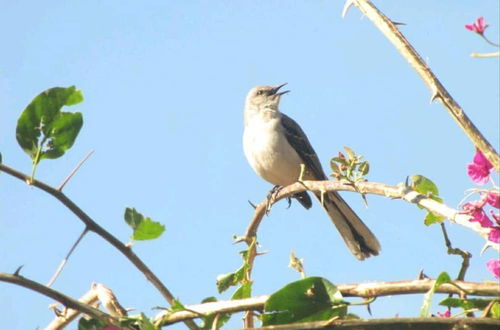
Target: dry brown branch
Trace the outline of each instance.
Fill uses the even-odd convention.
[[[174,300],[174,296],[160,280],[145,264],[132,250],[103,228],[90,217],[62,192],[41,181],[34,179],[27,175],[0,163],[0,170],[24,182],[30,182],[30,184],[46,192],[56,198],[83,222],[88,230],[97,234],[122,253],[139,271],[143,273],[146,277],[171,305]],[[187,326],[192,329],[197,329],[198,327],[192,322],[188,320]]]
[[[282,189],[278,192],[272,202],[273,204],[282,199],[291,196],[296,193],[308,190],[316,192],[337,191],[348,191],[366,194],[371,194],[383,196],[393,199],[401,199],[411,203],[417,204],[436,214],[444,217],[455,223],[466,227],[474,231],[483,237],[494,249],[499,250],[499,245],[488,241],[489,228],[483,228],[476,222],[469,222],[470,216],[450,207],[445,204],[437,202],[432,199],[425,196],[414,191],[408,187],[400,186],[392,186],[381,183],[369,182],[359,182],[355,186],[343,181],[305,181],[293,184]],[[256,235],[259,225],[263,218],[268,203],[267,199],[256,206],[253,217],[243,237],[238,240],[248,242]]]
[[[159,313],[155,318],[159,324],[164,325],[182,321],[188,318],[193,319],[205,315],[216,313],[237,312],[253,310],[262,311],[265,303],[270,296],[262,296],[245,299],[215,302],[186,306],[187,310],[174,313],[166,317],[166,312]],[[395,295],[427,293],[434,283],[434,280],[428,279],[416,280],[389,282],[378,282],[346,284],[336,285],[344,297],[361,297],[365,298]],[[492,282],[484,283],[457,281],[452,282],[461,288],[471,295],[482,296],[500,296],[500,283]],[[448,284],[443,284],[435,291],[438,293],[451,293],[458,294],[462,292],[455,286]]]
[[[432,95],[431,100],[438,99],[472,142],[476,148],[480,149],[485,156],[493,165],[496,171],[500,173],[500,157],[491,144],[487,141],[479,130],[475,126],[457,102],[452,97],[417,52],[398,29],[396,24],[387,17],[376,7],[368,0],[348,0],[346,7],[353,5],[357,7],[387,38],[416,71],[430,90]]]
[[[27,288],[51,298],[59,302],[65,306],[79,311],[92,317],[100,320],[110,325],[119,326],[119,322],[118,319],[91,306],[80,302],[55,290],[23,277],[24,276],[0,273],[0,281],[11,283]]]

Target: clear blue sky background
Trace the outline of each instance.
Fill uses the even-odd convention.
[[[475,153],[471,144],[439,103],[429,104],[430,92],[417,75],[380,33],[353,7],[345,20],[340,17],[343,1],[280,1],[276,0],[230,1],[3,1],[0,7],[1,50],[0,55],[0,149],[4,163],[28,174],[31,160],[18,146],[14,136],[17,117],[34,96],[50,87],[75,85],[82,90],[86,101],[67,110],[83,112],[84,126],[74,146],[62,159],[42,161],[36,177],[56,187],[88,151],[96,152],[65,188],[65,192],[93,218],[125,243],[131,234],[122,217],[128,205],[166,225],[166,232],[159,240],[135,244],[134,250],[184,304],[194,304],[211,295],[225,300],[232,293],[217,295],[215,277],[239,268],[242,245],[232,245],[232,235],[242,235],[253,213],[247,201],[260,202],[272,186],[256,176],[247,164],[241,146],[243,101],[248,90],[255,85],[289,83],[290,93],[283,98],[282,110],[301,123],[327,171],[330,158],[347,144],[371,163],[370,180],[391,184],[403,182],[407,175],[422,174],[435,181],[445,202],[455,208],[468,188],[474,187],[464,169]],[[360,263],[348,251],[322,209],[317,204],[308,212],[295,203],[287,210],[285,201],[276,205],[260,227],[259,240],[267,254],[257,259],[254,272],[254,295],[269,294],[300,276],[287,266],[291,248],[305,263],[307,275],[323,276],[336,283],[414,279],[422,268],[429,277],[445,271],[456,277],[461,259],[447,255],[439,226],[423,226],[424,211],[404,202],[370,195],[368,210],[355,193],[342,194],[378,236],[382,246],[382,255]],[[470,58],[469,53],[496,51],[463,27],[483,14],[491,27],[486,31],[493,41],[499,41],[499,5],[497,0],[469,1],[376,1],[379,8],[395,21],[407,23],[401,29],[492,145],[499,150],[499,60]],[[22,275],[46,283],[84,226],[52,197],[4,174],[0,174],[0,272],[13,272],[23,264]],[[80,244],[54,288],[77,298],[95,281],[111,286],[123,305],[153,315],[157,314],[149,308],[167,303],[126,259],[93,233]],[[0,309],[3,329],[32,329],[45,326],[54,316],[47,308],[52,300],[16,286],[0,283]],[[493,251],[478,255],[484,243],[476,234],[453,224],[448,227],[453,244],[474,254],[466,279],[474,281],[493,280],[483,264],[496,255]],[[372,307],[374,317],[417,316],[422,296],[379,298]],[[351,311],[367,317],[361,306]],[[230,327],[242,326],[237,315]]]

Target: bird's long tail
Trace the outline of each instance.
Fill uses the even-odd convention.
[[[340,233],[350,251],[352,252],[357,259],[362,260],[369,257],[378,255],[381,249],[380,244],[375,236],[370,230],[337,192],[329,192],[324,194],[322,198],[320,193],[314,194],[318,199],[326,211]]]

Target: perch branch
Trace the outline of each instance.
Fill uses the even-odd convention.
[[[0,164],[0,170],[24,182],[28,182],[32,185],[46,192],[56,198],[82,221],[88,230],[94,232],[100,236],[124,255],[137,269],[143,273],[146,277],[170,304],[172,304],[174,300],[174,296],[159,279],[145,264],[132,250],[103,228],[98,224],[61,191],[50,186],[45,183],[35,179],[32,179],[28,176],[1,163]],[[187,326],[192,329],[197,329],[198,327],[190,321]]]
[[[173,313],[166,317],[164,311],[161,312],[154,318],[163,325],[171,324],[182,321],[186,319],[193,319],[205,315],[217,313],[231,313],[252,310],[262,311],[265,303],[269,297],[267,295],[244,299],[213,302],[201,304],[186,306],[186,310]],[[434,280],[428,279],[416,280],[389,282],[380,282],[345,284],[336,285],[344,297],[361,297],[365,298],[395,295],[427,293],[434,284]],[[453,283],[467,292],[468,294],[480,296],[500,296],[500,283],[491,282],[485,283],[454,281]],[[443,284],[437,288],[436,293],[451,293],[458,294],[462,292],[456,286],[449,284]]]
[[[341,181],[303,181],[285,187],[279,191],[271,202],[273,204],[282,199],[307,190],[315,192],[338,191],[346,191],[355,192],[363,194],[371,194],[383,196],[393,199],[401,199],[407,202],[417,204],[434,213],[444,217],[453,222],[473,230],[487,240],[489,245],[499,251],[499,244],[493,243],[488,241],[489,228],[482,228],[478,222],[470,222],[471,215],[464,214],[459,211],[416,192],[409,187],[399,186],[391,186],[386,184],[373,182],[359,182],[354,185]],[[244,236],[237,241],[247,241],[247,245],[255,237],[259,226],[265,214],[266,207],[268,203],[267,199],[257,205],[256,206],[253,217],[248,227]]]
[[[346,7],[353,5],[357,7],[386,37],[395,47],[398,51],[409,63],[415,70],[429,88],[432,94],[431,101],[437,98],[443,105],[472,142],[476,148],[478,148],[493,165],[497,173],[500,172],[500,157],[492,145],[487,141],[479,130],[475,126],[457,102],[452,97],[420,56],[399,30],[396,25],[368,0],[348,0]]]

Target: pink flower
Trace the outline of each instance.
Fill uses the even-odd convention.
[[[469,214],[473,217],[468,221],[473,222],[479,222],[482,227],[485,228],[492,227],[493,225],[492,221],[490,220],[483,209],[484,203],[481,202],[483,201],[475,201],[477,202],[472,202],[466,203],[462,208],[466,211],[463,213]]]
[[[496,193],[492,192],[490,192],[489,194],[488,192],[487,200],[488,204],[489,204],[494,207],[498,209],[499,207],[500,209],[500,195]]]
[[[486,159],[480,150],[477,150],[472,163],[467,164],[467,173],[472,180],[474,182],[479,185],[483,185],[487,183],[491,170],[493,167],[490,162]]]
[[[495,227],[491,227],[491,229],[488,235],[488,240],[493,242],[496,243],[500,243],[500,227],[496,226]]]
[[[449,318],[451,317],[451,313],[450,310],[445,311],[444,313],[438,312],[437,313],[439,317],[445,318]]]
[[[500,260],[496,259],[492,259],[488,261],[487,260],[486,265],[489,271],[493,274],[495,278],[499,279],[500,277]]]
[[[485,30],[488,26],[487,24],[484,24],[484,19],[483,17],[479,17],[474,23],[469,25],[470,24],[465,25],[465,28],[469,30],[478,34],[483,35],[483,34]]]
[[[496,221],[496,223],[500,225],[500,213],[496,213],[492,210],[490,210],[490,213],[495,221]]]

